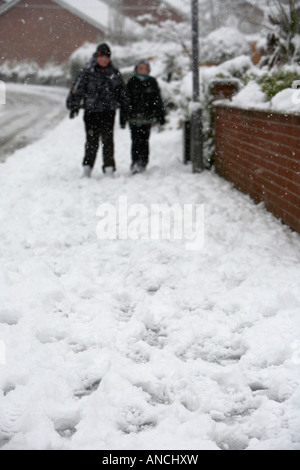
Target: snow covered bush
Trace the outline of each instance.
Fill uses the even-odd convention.
[[[274,7],[273,10],[269,16],[269,20],[272,30],[272,32],[268,34],[263,52],[265,56],[262,60],[261,65],[266,65],[270,68],[287,64],[296,63],[300,61],[300,0],[289,0],[287,5],[282,4],[282,2],[278,0],[273,0]]]
[[[200,48],[200,57],[202,62],[221,64],[221,63],[239,56],[247,54],[250,52],[250,47],[244,35],[236,29],[227,27],[222,27],[209,34],[203,41],[203,43]]]
[[[7,61],[1,65],[0,72],[0,80],[2,80],[19,83],[49,85],[55,85],[59,86],[68,84],[70,79],[68,68],[66,68],[65,64],[61,65],[57,65],[49,63],[42,67],[41,67],[35,62],[28,62],[24,61],[20,62],[11,62]]]
[[[269,101],[273,99],[276,95],[284,90],[288,89],[292,87],[293,82],[300,79],[300,68],[292,70],[289,68],[283,68],[276,69],[271,72],[265,73],[259,75],[256,73],[246,74],[243,78],[243,82],[246,86],[251,80],[257,83],[266,97]]]
[[[234,95],[232,102],[235,106],[246,109],[246,108],[265,109],[268,100],[266,95],[263,91],[258,82],[253,79],[248,82],[241,90],[235,97]]]
[[[169,20],[162,23],[149,23],[144,26],[143,38],[151,42],[172,42],[175,44],[179,44],[190,43],[191,37],[191,29],[189,23],[185,22],[179,23]]]

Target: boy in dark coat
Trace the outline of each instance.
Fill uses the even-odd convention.
[[[84,117],[86,132],[86,139],[85,154],[83,162],[85,176],[90,177],[96,160],[100,138],[102,138],[103,148],[103,173],[110,166],[114,172],[116,168],[114,156],[114,142],[113,137],[116,109],[121,106],[122,114],[127,114],[129,102],[126,93],[126,88],[120,73],[113,65],[111,61],[111,50],[107,44],[101,44],[92,58],[86,66],[80,73],[72,87],[67,99],[67,108],[71,111],[70,116],[72,118],[78,114],[80,108],[85,108],[85,113]]]
[[[136,66],[134,75],[127,84],[127,92],[130,102],[128,119],[130,126],[132,141],[132,162],[131,169],[133,174],[141,172],[145,170],[149,161],[149,141],[152,123],[158,122],[161,126],[165,124],[165,111],[159,87],[156,79],[150,76],[150,63],[142,59]],[[121,123],[124,125],[127,119],[121,114]]]

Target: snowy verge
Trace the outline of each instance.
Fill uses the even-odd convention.
[[[233,106],[245,109],[254,109],[278,112],[285,114],[300,114],[300,91],[291,87],[281,91],[270,101],[268,101],[266,96],[261,89],[261,87],[254,81],[250,81],[231,101],[230,106]]]
[[[192,176],[190,168],[182,166],[182,135],[171,118],[164,132],[153,131],[151,141],[151,163],[147,174],[131,178],[129,171],[130,139],[128,130],[115,129],[118,172],[115,177],[102,175],[99,161],[91,180],[80,179],[84,139],[83,120],[65,120],[39,142],[17,152],[0,167],[1,198],[0,203],[0,287],[0,341],[6,352],[0,358],[0,445],[4,450],[31,449],[272,449],[300,449],[300,422],[299,415],[300,381],[299,356],[300,332],[300,238],[271,215],[211,172]],[[99,240],[96,235],[97,210],[102,203],[117,204],[119,196],[126,196],[130,204],[205,204],[205,242],[202,250],[195,254],[185,250],[184,241],[124,240]]]

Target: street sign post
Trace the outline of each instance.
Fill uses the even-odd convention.
[[[192,0],[192,46],[193,78],[193,102],[191,108],[191,159],[193,166],[193,173],[198,173],[202,172],[204,168],[203,159],[203,139],[202,116],[202,110],[200,102],[200,87],[199,64],[199,9],[198,0]]]

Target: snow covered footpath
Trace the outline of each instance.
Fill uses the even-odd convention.
[[[39,449],[273,449],[300,449],[300,238],[268,213],[214,174],[192,175],[190,168],[182,166],[181,133],[169,124],[165,132],[153,131],[151,143],[151,165],[146,175],[129,176],[130,139],[128,130],[116,129],[116,155],[119,171],[115,177],[102,175],[100,161],[91,180],[80,179],[84,136],[82,118],[72,121],[66,119],[40,141],[16,153],[0,166],[1,199],[0,204],[0,442],[2,450]],[[97,210],[102,203],[117,204],[119,196],[127,196],[129,203],[150,205],[154,203],[205,203],[205,244],[200,252],[185,251],[185,241],[104,241],[96,238]]]

